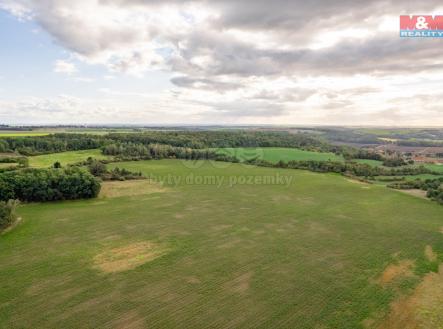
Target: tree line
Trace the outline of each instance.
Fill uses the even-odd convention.
[[[195,149],[187,147],[177,147],[165,144],[150,144],[146,145],[132,142],[115,143],[104,146],[102,149],[103,154],[116,157],[120,160],[126,161],[139,160],[164,159],[171,158],[190,160],[199,160],[208,159],[217,161],[238,162],[237,158],[227,155],[218,153],[214,150],[204,149]]]
[[[6,137],[2,137],[0,140],[0,153],[13,152],[28,156],[33,155],[70,151],[101,148],[106,142],[106,139],[100,136],[81,134],[69,134],[56,134],[45,136]]]
[[[278,168],[299,169],[307,170],[315,172],[329,172],[338,173],[361,177],[390,176],[403,176],[423,174],[438,174],[423,166],[415,167],[408,167],[390,168],[378,167],[360,163],[352,162],[322,161],[309,160],[299,161],[292,160],[287,162],[281,161],[274,163],[264,160],[256,159],[252,159],[245,162],[253,165]]]
[[[153,144],[167,144],[172,146],[196,149],[213,148],[242,147],[288,147],[329,152],[333,151],[338,148],[331,145],[313,136],[306,133],[291,133],[283,131],[265,131],[231,130],[227,131],[221,130],[213,131],[153,131],[136,134],[132,133],[127,133],[123,134],[117,133],[107,135],[108,138],[118,142],[142,144],[144,145]]]
[[[0,157],[0,163],[9,163],[14,164],[12,163],[17,163],[19,167],[27,167],[29,162],[27,157],[23,156],[9,156],[5,157]]]
[[[18,199],[22,201],[31,202],[50,201],[80,199],[93,198],[97,196],[100,190],[100,181],[92,175],[86,170],[76,167],[70,167],[63,169],[24,169],[0,173],[0,200],[5,201],[13,199]]]
[[[396,189],[419,189],[423,190],[427,192],[427,197],[440,203],[443,204],[443,186],[442,188],[443,180],[443,176],[435,179],[428,179],[424,180],[418,179],[410,181],[405,181],[395,182],[388,185],[388,187]]]

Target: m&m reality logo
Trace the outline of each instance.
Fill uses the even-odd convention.
[[[443,37],[443,15],[400,15],[400,37]]]

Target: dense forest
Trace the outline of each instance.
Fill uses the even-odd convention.
[[[84,134],[55,134],[47,136],[19,137],[8,137],[0,139],[0,152],[14,152],[24,155],[31,155],[100,148],[104,148],[106,154],[117,155],[121,157],[149,157],[148,150],[152,152],[152,145],[163,145],[182,148],[182,150],[176,149],[178,158],[195,157],[201,157],[206,151],[188,151],[192,150],[200,150],[229,147],[282,147],[295,148],[312,151],[325,152],[331,152],[342,155],[347,159],[369,159],[382,160],[380,155],[370,151],[344,146],[332,145],[315,135],[306,133],[291,133],[283,131],[250,131],[246,130],[230,131],[223,131],[149,131],[141,133],[113,133],[101,136]],[[157,158],[155,151],[151,158]]]
[[[291,134],[287,132],[236,131],[150,131],[141,133],[113,133],[102,136],[82,134],[56,134],[45,136],[13,137],[7,137],[0,139],[0,152],[17,152],[24,155],[32,155],[46,153],[52,153],[76,150],[98,148],[112,143],[149,145],[154,144],[165,144],[177,147],[197,149],[231,147],[291,147],[329,152],[339,150],[339,147],[329,145],[325,142],[307,134]]]
[[[100,136],[81,134],[53,134],[55,135],[41,136],[17,137],[5,137],[0,140],[0,153],[9,152],[15,152],[26,156],[33,155],[52,153],[99,148],[106,144],[106,139]]]
[[[102,149],[104,155],[111,155],[121,160],[143,160],[158,159],[173,158],[191,160],[209,159],[219,161],[238,162],[237,158],[217,153],[216,151],[207,149],[194,149],[186,147],[179,147],[163,144],[151,144],[145,145],[138,143],[125,143],[109,144]]]
[[[108,138],[118,142],[141,144],[145,145],[154,144],[167,144],[178,147],[185,147],[195,149],[232,147],[289,147],[330,152],[336,148],[310,135],[301,133],[293,134],[286,132],[241,131],[152,131],[139,134],[108,134]]]

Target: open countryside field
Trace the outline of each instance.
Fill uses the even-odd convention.
[[[333,161],[343,161],[343,157],[340,156],[333,153],[325,153],[308,151],[292,148],[283,148],[271,147],[267,148],[263,147],[264,148],[225,148],[219,149],[219,152],[225,154],[237,157],[239,160],[244,161],[249,159],[253,159],[257,157],[260,159],[276,163],[281,160],[286,161],[294,160],[299,161],[307,160],[324,161],[330,160]]]
[[[56,161],[60,162],[63,166],[74,163],[86,160],[89,156],[99,160],[110,158],[107,156],[103,155],[99,149],[93,149],[91,150],[87,150],[75,151],[56,153],[34,156],[29,157],[29,166],[37,168],[46,168],[52,166]]]
[[[109,133],[130,133],[136,131],[142,130],[143,129],[121,128],[116,129],[110,128],[48,128],[44,128],[40,129],[36,128],[31,130],[0,130],[0,137],[20,137],[33,136],[31,137],[40,136],[46,136],[51,134],[62,133],[88,134],[95,135],[105,135]]]
[[[50,134],[50,132],[34,131],[22,131],[4,130],[0,130],[0,137],[19,137],[24,136],[22,137],[29,136],[45,136]]]
[[[116,193],[110,193],[111,186],[105,186],[106,194],[97,200],[24,205],[18,210],[22,220],[14,230],[0,237],[0,278],[3,288],[0,297],[0,328],[168,328],[172,327],[209,328],[406,328],[404,320],[413,328],[434,328],[442,311],[441,304],[431,304],[443,294],[441,274],[424,281],[443,259],[442,206],[380,186],[357,183],[333,174],[318,174],[296,170],[282,170],[221,163],[188,163],[176,160],[117,163],[112,165],[142,172],[153,179],[140,182],[122,182]],[[264,184],[265,178],[279,175],[281,182]],[[390,313],[391,302],[405,312],[401,314]],[[400,298],[414,295],[413,301]]]
[[[425,164],[425,168],[426,167],[436,172],[438,172],[442,174],[443,174],[443,165],[431,164]]]
[[[423,174],[418,174],[420,175],[399,176],[376,176],[375,179],[378,183],[381,183],[385,185],[392,183],[392,181],[386,181],[390,179],[395,179],[409,181],[413,181],[419,179],[424,180],[428,180],[426,179],[432,180],[441,177],[443,177],[443,175],[439,176],[440,175]]]
[[[15,167],[19,164],[17,163],[0,163],[0,168],[6,168]]]

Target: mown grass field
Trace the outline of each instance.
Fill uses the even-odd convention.
[[[333,153],[325,153],[308,151],[292,148],[276,148],[271,147],[267,148],[222,148],[218,150],[221,153],[237,157],[239,160],[243,161],[257,157],[262,160],[270,161],[275,163],[281,160],[286,161],[294,160],[299,161],[309,160],[322,161],[344,161],[342,157]]]
[[[105,159],[110,157],[103,155],[99,149],[94,149],[92,150],[86,150],[65,152],[49,154],[34,156],[29,157],[29,166],[37,168],[44,168],[52,166],[55,162],[59,161],[63,166],[74,163],[86,160],[88,157],[92,157],[96,159]]]
[[[14,230],[0,237],[0,328],[6,328],[353,328],[375,328],[389,311],[391,302],[412,291],[427,272],[435,270],[443,259],[443,206],[379,186],[357,183],[336,175],[218,163],[187,163],[177,160],[119,163],[113,165],[144,173],[156,181],[125,182],[112,193],[112,186],[106,185],[106,195],[95,200],[25,205],[18,210],[22,220]],[[275,184],[268,178],[276,175],[283,181]],[[438,318],[440,309],[433,309],[427,313]],[[433,285],[433,291],[441,294],[441,288]]]

